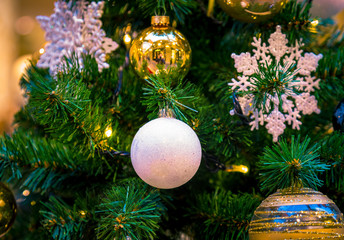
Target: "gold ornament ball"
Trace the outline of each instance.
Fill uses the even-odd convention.
[[[303,188],[292,191],[289,189],[280,190],[266,198],[255,211],[250,224],[249,235],[249,240],[262,240],[271,239],[275,240],[294,239],[302,240],[313,239],[344,239],[344,230],[343,215],[333,201],[326,196],[319,192],[309,188]]]
[[[220,6],[227,14],[236,19],[245,22],[251,23],[255,23],[265,21],[269,19],[278,13],[286,4],[288,0],[216,0]]]
[[[9,188],[4,184],[0,182],[0,237],[4,236],[9,230],[12,226],[14,222],[16,215],[17,211],[17,207],[15,199],[13,194]]]
[[[169,26],[169,16],[153,16],[151,22],[152,26],[144,30],[134,39],[130,48],[129,56],[132,66],[140,77],[146,79],[152,74],[156,74],[162,71],[171,74],[171,77],[182,79],[188,73],[191,63],[191,48],[186,38],[177,30]]]

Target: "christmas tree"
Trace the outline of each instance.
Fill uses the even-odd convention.
[[[344,83],[343,78],[344,37],[340,19],[322,18],[311,15],[312,1],[280,0],[196,0],[149,0],[107,1],[57,0],[52,16],[36,17],[46,33],[47,44],[41,52],[36,54],[21,81],[28,102],[15,117],[16,130],[11,134],[1,136],[0,171],[1,175],[0,232],[7,239],[257,239],[344,239],[344,220],[340,211],[344,211],[344,136],[343,109]]]

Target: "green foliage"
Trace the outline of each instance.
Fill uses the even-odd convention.
[[[211,121],[213,130],[211,134],[207,137],[208,141],[208,148],[214,150],[217,156],[222,155],[227,159],[235,156],[236,155],[240,155],[241,151],[250,147],[253,143],[251,139],[252,135],[247,126],[242,126],[241,122],[231,116],[227,113],[218,118],[214,119],[208,119]]]
[[[196,7],[196,2],[192,0],[148,0],[144,1],[137,1],[139,2],[139,6],[142,10],[144,15],[148,16],[161,15],[172,15],[182,23],[184,23],[185,17],[190,14],[191,14],[191,10]]]
[[[106,127],[110,124],[101,111],[97,103],[92,103],[90,97],[90,92],[82,81],[82,79],[77,79],[75,73],[78,66],[69,66],[62,72],[58,73],[55,80],[44,76],[38,71],[34,71],[35,67],[33,66],[32,77],[28,83],[26,83],[27,93],[30,97],[28,105],[26,107],[28,112],[32,114],[34,120],[44,127],[46,132],[50,133],[56,138],[64,142],[85,145],[89,144],[93,150],[104,139],[104,132]]]
[[[127,239],[127,237],[137,240],[140,239],[153,239],[159,226],[158,224],[165,209],[162,203],[157,189],[152,189],[142,182],[136,181],[131,181],[124,184],[113,186],[112,189],[105,193],[105,197],[102,199],[97,212],[99,219],[99,225],[97,229],[97,238],[106,240],[111,239]]]
[[[325,183],[329,188],[333,187],[339,191],[344,191],[344,135],[340,132],[335,132],[321,140],[320,145],[320,158],[331,166],[330,170],[326,171],[326,179]]]
[[[194,86],[190,83],[182,84],[180,81],[176,87],[172,87],[173,84],[172,79],[168,75],[168,73],[164,74],[155,75],[146,80],[148,84],[147,87],[144,87],[144,99],[145,99],[142,103],[147,106],[147,111],[151,112],[148,117],[151,119],[156,118],[159,114],[160,110],[167,109],[171,110],[176,118],[182,120],[187,121],[187,117],[183,112],[184,109],[193,111],[194,112],[198,112],[192,108],[185,105],[180,101],[186,102],[190,102],[197,100],[197,97],[191,95],[195,92]]]
[[[64,144],[54,139],[49,139],[45,137],[36,136],[32,131],[26,131],[22,129],[18,129],[11,137],[7,135],[0,138],[0,162],[1,178],[8,178],[8,181],[16,179],[21,181],[21,185],[33,191],[38,191],[42,194],[53,191],[58,191],[62,188],[66,189],[66,183],[73,182],[75,183],[68,188],[73,189],[85,188],[83,181],[87,181],[88,178],[97,176],[99,181],[113,176],[122,164],[118,161],[116,166],[110,165],[105,155],[95,154],[87,148],[74,148],[69,145]],[[113,156],[112,159],[118,158],[117,156]]]
[[[88,158],[86,152],[78,152],[78,150],[69,148],[65,145],[59,142],[43,137],[33,137],[32,132],[28,131],[23,131],[20,129],[10,137],[8,136],[4,136],[0,139],[0,143],[2,147],[0,150],[1,158],[0,166],[1,172],[5,177],[9,176],[9,180],[15,178],[20,179],[24,176],[22,172],[25,172],[24,181],[21,185],[28,187],[32,192],[39,188],[42,193],[48,190],[55,189],[59,189],[64,181],[69,178],[73,178],[73,175],[78,175],[85,173],[92,172],[92,170],[88,168],[89,164],[84,160]],[[27,172],[26,168],[31,169],[31,172]]]
[[[275,28],[275,26],[280,25],[282,26],[282,30],[288,34],[288,38],[290,43],[294,43],[296,40],[303,39],[307,41],[311,40],[314,35],[314,31],[311,22],[311,16],[309,12],[312,5],[311,1],[306,0],[300,1],[295,0],[291,0],[286,3],[285,7],[281,11],[281,12],[271,19],[270,23],[261,23],[261,28]],[[263,30],[260,32],[264,34]]]
[[[273,96],[277,96],[281,106],[283,102],[281,96],[286,93],[297,93],[298,91],[295,87],[291,87],[291,83],[295,81],[295,65],[286,66],[282,66],[279,64],[269,64],[267,63],[263,64],[259,64],[258,68],[258,72],[255,72],[251,78],[255,80],[252,83],[253,89],[244,93],[246,94],[252,94],[254,97],[254,104],[258,109],[262,109],[264,112],[268,112],[271,110],[267,108],[267,101]]]
[[[218,189],[212,193],[206,193],[199,195],[191,211],[191,215],[195,221],[196,227],[199,231],[196,232],[196,239],[232,239],[230,240],[239,239],[248,239],[248,227],[254,211],[261,202],[258,198],[246,193],[238,195]]]
[[[86,219],[77,211],[76,206],[74,206],[74,209],[62,200],[55,197],[50,197],[49,202],[45,203],[42,203],[46,210],[41,210],[40,213],[44,219],[41,222],[45,229],[50,232],[52,239],[64,240],[81,239],[84,231]]]
[[[323,184],[323,181],[318,178],[317,174],[328,169],[328,166],[320,161],[318,152],[319,148],[318,144],[308,147],[310,142],[310,138],[306,137],[304,141],[302,141],[299,135],[295,141],[295,136],[292,136],[290,144],[286,139],[282,139],[278,144],[274,144],[271,148],[267,146],[264,150],[263,156],[260,157],[260,162],[257,164],[260,172],[260,178],[262,181],[261,185],[263,190],[267,190],[268,192],[272,192],[278,189],[290,188],[297,188],[303,186],[316,189]]]
[[[315,93],[317,97],[326,101],[335,99],[336,100],[340,100],[344,91],[344,82],[343,78],[344,74],[344,64],[341,60],[344,56],[344,47],[335,48],[335,49],[329,48],[331,49],[320,49],[324,57],[319,62],[319,67],[318,65],[316,76],[321,79],[320,84],[320,90],[316,91]]]

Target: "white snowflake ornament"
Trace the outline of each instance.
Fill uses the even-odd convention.
[[[283,134],[286,124],[291,125],[293,129],[299,130],[302,123],[300,120],[302,114],[320,113],[320,109],[317,106],[317,99],[311,94],[317,87],[319,90],[319,79],[310,75],[317,69],[318,61],[322,58],[322,54],[316,55],[313,53],[305,53],[303,57],[301,48],[303,44],[297,41],[294,46],[288,46],[288,40],[285,35],[281,31],[281,27],[277,26],[275,31],[268,40],[269,45],[254,37],[252,42],[253,50],[253,56],[249,53],[233,54],[231,56],[235,62],[235,67],[240,75],[235,79],[228,83],[232,91],[247,92],[243,97],[238,97],[238,100],[243,110],[243,114],[247,116],[251,116],[251,130],[258,129],[259,125],[264,125],[268,131],[273,137],[273,141],[278,141],[278,137]],[[272,95],[268,93],[264,107],[255,106],[255,96],[251,93],[257,91],[255,82],[258,81],[253,75],[257,76],[257,74],[263,78],[263,74],[259,70],[266,68],[272,64],[276,64],[276,79],[282,70],[283,74],[292,69],[288,74],[290,81],[284,81],[283,92],[279,97],[276,92]],[[294,69],[290,66],[296,66]],[[232,109],[231,114],[234,113]],[[298,91],[290,90],[294,89]]]
[[[78,62],[81,68],[83,67],[82,56],[84,54],[89,54],[96,58],[99,71],[102,71],[103,68],[108,68],[109,66],[106,62],[105,55],[118,47],[117,43],[106,37],[105,31],[101,29],[102,23],[100,19],[103,13],[104,2],[92,2],[89,4],[85,1],[81,0],[72,7],[72,1],[66,2],[60,0],[54,3],[55,4],[54,12],[50,17],[44,16],[37,16],[37,20],[41,25],[42,29],[46,32],[45,37],[48,42],[45,48],[45,51],[38,61],[37,66],[41,68],[49,68],[50,74],[54,76],[64,65],[64,56],[70,57],[73,53],[77,56]]]

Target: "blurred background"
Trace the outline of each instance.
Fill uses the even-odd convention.
[[[19,80],[25,69],[26,64],[33,54],[38,52],[44,45],[44,33],[35,19],[36,15],[49,15],[53,13],[53,0],[0,0],[0,87],[0,131],[10,132],[13,127],[12,125],[14,114],[25,102],[19,86]]]

